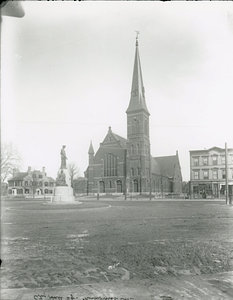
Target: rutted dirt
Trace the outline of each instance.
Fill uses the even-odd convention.
[[[100,296],[108,295],[107,285],[112,292],[117,286],[125,289],[135,299],[231,299],[233,293],[231,277],[233,253],[233,241],[232,237],[233,221],[233,209],[220,203],[170,202],[98,202],[94,202],[91,209],[91,202],[76,206],[78,208],[59,207],[42,205],[38,201],[27,206],[26,202],[15,202],[6,201],[3,210],[3,228],[2,251],[3,263],[1,287],[3,291],[3,299],[9,300],[14,298],[17,293],[21,295],[19,299],[33,299],[29,291],[57,289],[62,286],[61,294],[71,287],[76,287],[77,297],[93,295],[91,291],[80,290],[82,285],[95,286]],[[124,291],[111,293],[120,298]],[[28,292],[23,294],[21,288],[29,288]],[[140,298],[135,298],[136,294],[141,294]]]

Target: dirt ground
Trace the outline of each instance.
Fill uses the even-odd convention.
[[[1,215],[2,231],[2,242],[1,299],[9,300],[14,299],[79,299],[205,299],[233,299],[233,207],[225,205],[225,201],[162,201],[129,201],[123,201],[103,199],[99,201],[83,199],[81,204],[54,204],[41,200],[10,200],[4,199],[2,203]]]

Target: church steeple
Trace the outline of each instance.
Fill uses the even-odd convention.
[[[135,111],[144,110],[149,116],[149,112],[146,105],[145,96],[145,89],[143,83],[141,67],[138,45],[138,33],[137,31],[136,42],[136,47],[134,64],[133,75],[131,91],[131,96],[129,105],[127,110],[126,113],[130,113]]]
[[[127,145],[126,168],[126,172],[127,176],[126,180],[127,190],[135,192],[140,192],[140,193],[149,191],[150,174],[150,148],[149,125],[149,116],[150,114],[147,108],[145,98],[145,91],[143,83],[140,59],[139,55],[138,44],[138,33],[137,31],[136,43],[136,47],[134,63],[133,76],[132,82],[130,103],[126,112],[127,114]]]
[[[91,155],[89,154],[94,155],[94,151],[92,143],[92,142],[91,140],[89,149],[88,154]]]

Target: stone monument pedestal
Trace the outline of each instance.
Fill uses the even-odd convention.
[[[57,186],[54,191],[54,196],[52,198],[52,202],[73,202],[75,201],[75,197],[73,195],[73,188],[68,186]]]
[[[51,200],[53,202],[74,202],[75,200],[75,198],[73,194],[73,189],[71,186],[71,181],[69,173],[67,169],[68,168],[61,168],[58,173],[57,183],[61,185],[56,186],[54,191],[54,195]]]

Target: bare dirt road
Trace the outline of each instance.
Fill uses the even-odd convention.
[[[53,205],[43,200],[10,200],[4,199],[2,203],[2,254],[3,262],[1,276],[1,300],[22,299],[60,299],[64,300],[77,299],[201,299],[233,299],[233,207],[226,206],[224,201],[124,201],[111,200],[97,201],[87,201],[83,199],[82,204]]]

